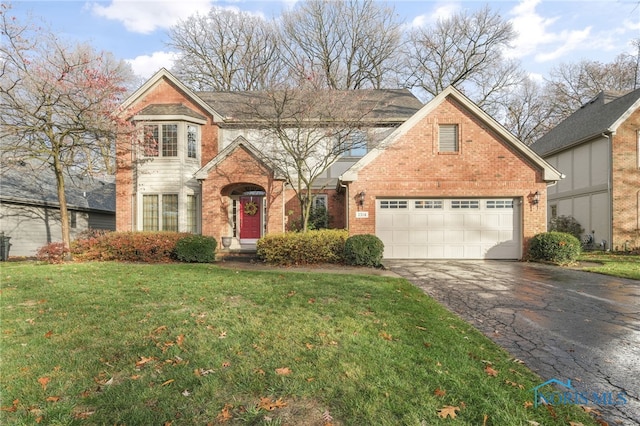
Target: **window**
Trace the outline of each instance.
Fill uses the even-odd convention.
[[[443,207],[443,202],[440,200],[416,200],[414,206],[417,209],[442,209]]]
[[[310,218],[309,223],[313,225],[315,229],[324,229],[328,228],[329,219],[328,210],[328,198],[326,194],[318,194],[313,197],[312,204],[312,209]]]
[[[451,208],[454,209],[478,209],[479,207],[479,201],[475,200],[453,200],[455,201],[451,201]]]
[[[354,130],[349,133],[346,137],[341,138],[340,151],[343,157],[351,157],[358,158],[362,157],[367,154],[368,150],[366,133],[360,130]]]
[[[439,125],[439,152],[459,152],[458,124],[447,124],[445,125]]]
[[[325,194],[318,194],[313,197],[313,209],[324,208],[322,209],[327,209],[327,195]]]
[[[187,125],[187,158],[197,158],[198,133],[198,127],[191,125]]]
[[[407,201],[395,200],[384,200],[380,201],[380,208],[383,209],[404,209],[408,208]]]
[[[77,212],[75,211],[70,211],[69,214],[70,228],[75,229],[77,226]]]
[[[557,205],[553,204],[555,205],[550,205],[550,211],[551,217],[552,219],[557,217],[558,213],[557,209]]]
[[[143,138],[142,145],[144,155],[150,157],[157,157],[161,151],[163,157],[176,157],[178,153],[178,124],[147,124],[143,126]]]
[[[198,229],[197,228],[197,196],[193,195],[187,195],[186,217],[187,221],[187,227],[186,231],[192,233],[197,233]]]
[[[178,232],[178,194],[166,194],[162,196],[162,231],[171,231]]]
[[[489,209],[512,209],[513,207],[513,200],[488,200],[486,203],[486,207]]]
[[[143,231],[156,231],[159,229],[158,224],[158,195],[143,195]]]
[[[161,195],[143,195],[143,231],[156,231],[160,230],[167,231],[178,231],[178,194],[163,194]]]

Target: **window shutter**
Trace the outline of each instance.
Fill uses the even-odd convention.
[[[458,139],[458,125],[456,124],[446,125],[439,125],[439,152],[458,152],[459,148]]]

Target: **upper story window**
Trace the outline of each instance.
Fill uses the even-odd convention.
[[[197,159],[200,140],[200,126],[189,123],[147,123],[142,126],[143,135],[142,140],[142,151],[144,156],[149,157],[160,157],[173,158],[182,156],[186,156],[186,158]]]
[[[345,157],[359,158],[365,156],[368,151],[368,146],[366,133],[360,130],[353,130],[348,133],[342,140],[339,148],[342,156]]]
[[[438,152],[459,152],[459,130],[457,124],[443,124],[439,126],[439,139]]]

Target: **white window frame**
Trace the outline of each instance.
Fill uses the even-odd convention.
[[[141,231],[150,231],[154,232],[166,230],[164,206],[163,198],[166,196],[173,196],[177,197],[176,213],[176,232],[180,232],[180,199],[179,194],[175,192],[169,193],[143,193],[141,197]],[[153,197],[153,196],[157,197],[155,206],[156,210],[156,223],[153,227],[154,229],[149,228],[145,229],[145,197]]]

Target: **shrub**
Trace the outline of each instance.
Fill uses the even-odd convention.
[[[348,264],[359,266],[369,266],[378,267],[382,265],[381,262],[384,250],[384,244],[377,236],[369,234],[364,234],[362,235],[355,235],[348,238],[345,243],[345,259]]]
[[[72,252],[80,260],[99,260],[106,261],[110,260],[130,262],[145,262],[154,263],[171,261],[176,247],[177,241],[189,234],[173,232],[110,232],[104,234],[74,241],[72,245]]]
[[[574,262],[580,254],[581,250],[581,245],[579,240],[571,234],[552,231],[544,233],[538,234],[531,239],[528,252],[530,260],[542,260],[551,262],[562,265]]]
[[[212,263],[215,259],[215,253],[217,242],[213,237],[198,235],[188,235],[178,240],[175,249],[175,257],[179,260],[184,262],[201,263]]]
[[[570,234],[580,240],[584,230],[578,221],[574,217],[570,216],[558,216],[551,219],[549,223],[549,231],[561,232]]]
[[[345,241],[349,235],[347,230],[317,230],[303,233],[295,232],[280,234],[270,234],[263,237],[257,242],[257,257],[268,263],[283,265],[291,265],[327,263],[343,263],[343,254]]]
[[[58,264],[63,263],[68,253],[70,253],[69,249],[66,248],[63,243],[59,242],[52,242],[42,247],[37,251],[36,256],[37,260],[43,261],[54,264]]]

